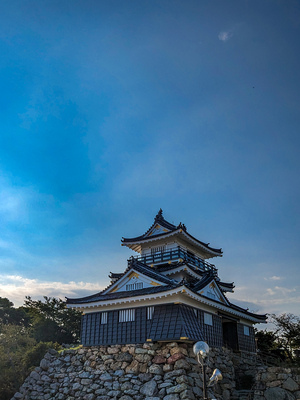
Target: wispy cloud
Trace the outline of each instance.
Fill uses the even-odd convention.
[[[44,296],[57,297],[64,299],[64,297],[78,297],[88,295],[99,291],[103,289],[103,285],[98,282],[77,282],[71,281],[66,283],[55,281],[44,281],[36,279],[31,279],[18,275],[0,275],[0,297],[6,297],[13,300],[16,306],[22,305],[26,295],[30,295],[33,299],[40,299]]]
[[[227,30],[229,31],[221,31],[218,36],[219,40],[226,42],[227,41],[233,36],[233,31],[231,30]]]
[[[276,276],[273,276],[269,277],[265,277],[264,280],[269,281],[276,281],[284,279],[283,277]]]
[[[268,288],[267,290],[268,294],[273,295],[278,293],[279,292],[283,295],[285,295],[296,291],[296,289],[294,288],[289,288],[277,286],[276,285],[274,289]]]

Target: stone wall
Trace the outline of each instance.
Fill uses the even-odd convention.
[[[202,398],[202,382],[201,369],[197,362],[193,353],[191,344],[179,343],[175,342],[137,345],[84,347],[76,350],[68,349],[58,354],[55,350],[50,350],[41,362],[40,367],[35,368],[19,390],[14,396],[12,400],[45,400],[49,399],[72,400],[80,399],[89,400],[197,400]],[[210,398],[228,400],[248,398],[248,394],[244,397],[238,386],[240,382],[250,377],[250,381],[256,382],[255,400],[274,400],[281,399],[294,400],[298,398],[298,392],[299,374],[296,378],[290,370],[283,373],[273,369],[262,367],[255,355],[246,354],[238,356],[225,349],[211,349],[208,361],[207,375],[210,376],[215,368],[220,369],[223,375],[223,380],[219,382],[209,394]],[[287,397],[272,397],[274,387],[277,383]]]
[[[195,400],[202,396],[202,383],[199,366],[192,351],[192,345],[180,343],[167,343],[163,344],[153,344],[81,348],[77,350],[65,350],[59,354],[52,349],[46,354],[39,367],[32,372],[13,399],[38,400],[56,399],[67,400],[79,399],[88,400],[157,400],[161,399],[168,400]],[[230,352],[225,350],[217,355],[213,350],[209,360],[208,375],[216,367],[222,370],[224,378],[216,388],[214,398],[228,400],[234,388],[232,381],[234,369],[231,359]]]
[[[273,367],[263,367],[258,369],[256,376],[255,383],[255,387],[254,400],[300,400],[300,369],[285,368]]]

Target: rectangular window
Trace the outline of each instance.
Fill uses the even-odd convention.
[[[249,327],[244,325],[244,335],[249,336],[250,335],[250,331]]]
[[[212,316],[211,314],[205,313],[204,314],[204,323],[207,325],[213,326],[211,325],[213,325]]]
[[[196,317],[198,316],[198,310],[194,308],[193,310]]]
[[[159,247],[151,248],[151,253],[152,255],[158,253],[164,252],[165,250],[165,246],[157,246]]]
[[[130,322],[135,320],[135,309],[127,309],[125,310],[120,310],[119,313],[119,322]]]
[[[126,287],[126,291],[136,290],[144,288],[143,287],[143,282],[139,283],[127,284]]]
[[[147,307],[147,317],[148,321],[150,319],[152,319],[153,314],[154,310],[154,306],[149,306],[151,307]]]
[[[107,324],[107,312],[102,312],[101,315],[101,324]]]

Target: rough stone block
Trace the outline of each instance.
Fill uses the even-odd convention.
[[[266,400],[295,400],[295,397],[290,393],[284,389],[280,388],[269,388],[265,391],[264,395]]]
[[[290,377],[283,383],[282,387],[285,389],[293,392],[298,390],[299,389],[299,385]]]
[[[146,396],[152,397],[156,395],[158,393],[157,382],[154,380],[152,380],[147,382],[141,387],[140,391],[142,395],[143,394]]]

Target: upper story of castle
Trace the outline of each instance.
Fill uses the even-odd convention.
[[[216,249],[201,241],[189,234],[185,225],[181,223],[176,226],[165,220],[161,208],[154,219],[153,223],[150,227],[143,235],[132,238],[122,238],[122,246],[125,246],[140,254],[135,259],[153,267],[158,268],[164,266],[171,268],[180,262],[184,262],[204,272],[212,271],[215,275],[217,271],[213,264],[206,261],[208,259],[222,256],[222,249]]]

